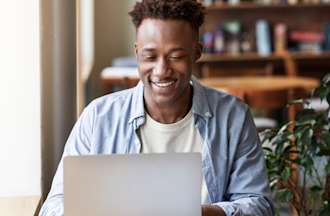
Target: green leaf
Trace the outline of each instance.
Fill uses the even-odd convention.
[[[330,105],[330,94],[328,94],[326,98],[328,105]]]
[[[324,139],[325,143],[327,143],[330,147],[330,133],[328,132],[324,133],[322,133],[322,136],[321,134],[323,141]]]
[[[311,206],[312,206],[321,199],[321,195],[322,189],[319,185],[315,185],[313,186],[309,189],[309,193],[307,195],[307,199],[310,205]]]
[[[291,169],[288,167],[284,167],[286,168],[282,171],[281,176],[284,181],[288,181],[289,178],[291,174]]]
[[[330,82],[330,73],[326,74],[322,79],[322,83],[327,84]]]
[[[308,147],[309,146],[311,145],[313,133],[313,130],[309,128],[307,128],[303,133],[301,137],[297,139],[299,140],[297,142],[299,146],[303,146],[303,145]]]
[[[311,157],[309,156],[305,156],[305,157],[301,159],[301,164],[306,168],[311,168],[312,167],[314,163]]]
[[[302,99],[295,99],[297,100],[293,100],[289,101],[287,106],[297,104],[304,104],[308,103],[306,100]]]
[[[288,144],[288,145],[284,147],[283,152],[283,154],[290,154],[290,150],[292,149],[292,145]]]
[[[330,156],[330,149],[328,148],[320,147],[320,150],[318,155],[321,156]]]
[[[282,202],[290,202],[292,200],[293,196],[292,192],[287,189],[281,189],[283,190],[279,190],[277,196],[278,194],[278,199]]]
[[[324,202],[319,215],[322,216],[329,216],[330,214],[330,203],[329,205],[328,201],[324,201]]]
[[[322,191],[322,189],[319,185],[315,185],[310,188],[311,192],[318,192]]]
[[[328,163],[325,168],[325,170],[328,176],[329,173],[330,175],[330,163]]]
[[[315,120],[316,113],[314,109],[308,109],[310,108],[306,109],[308,108],[304,109],[301,109],[303,110],[299,111],[296,117],[296,121],[298,122],[302,122],[306,121]]]
[[[273,151],[271,148],[267,147],[262,147],[265,153],[272,153]]]
[[[287,130],[289,126],[293,124],[295,122],[291,121],[287,123],[282,126],[279,130],[277,134],[280,134]]]
[[[297,125],[294,129],[294,136],[300,138],[305,130],[306,130],[306,127],[302,126],[304,127],[298,126]]]
[[[322,85],[316,89],[316,93],[319,98],[320,96],[320,98],[322,101],[326,98],[330,91],[330,90],[327,86],[323,85]]]
[[[278,181],[277,177],[276,179],[271,180],[273,181],[269,181],[270,183],[269,184],[272,191],[275,189],[276,189],[277,186],[279,181]]]

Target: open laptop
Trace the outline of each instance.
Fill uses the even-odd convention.
[[[201,182],[202,178],[201,169],[201,155],[198,153],[169,153],[167,154],[150,154],[116,155],[78,156],[69,156],[64,159],[64,212],[65,216],[168,216],[201,216]]]

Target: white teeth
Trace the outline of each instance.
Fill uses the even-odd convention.
[[[162,88],[167,87],[173,84],[174,82],[175,81],[172,81],[168,82],[154,82],[152,83],[159,87],[164,87]]]

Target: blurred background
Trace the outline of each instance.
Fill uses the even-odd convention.
[[[102,95],[134,86],[138,81],[134,50],[135,30],[127,14],[136,0],[51,0],[47,1],[33,0],[0,0],[0,69],[0,150],[0,201],[9,197],[33,197],[32,205],[38,205],[39,200],[45,198],[50,188],[51,182],[62,153],[64,144],[73,125],[82,110],[91,100]],[[330,0],[201,0],[206,7],[206,19],[200,33],[200,39],[204,46],[204,53],[198,64],[194,69],[194,75],[204,84],[239,97],[251,106],[258,129],[272,128],[293,117],[296,111],[283,108],[289,100],[300,97],[306,97],[311,90],[318,85],[320,78],[330,71]],[[311,102],[318,110],[326,109],[327,104],[323,104],[316,100]]]

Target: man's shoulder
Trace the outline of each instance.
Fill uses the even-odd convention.
[[[126,104],[132,100],[134,92],[136,87],[128,89],[127,89],[105,95],[95,99],[88,105],[88,108],[94,109],[96,111],[97,115],[101,115],[107,113],[116,111],[120,112],[125,106],[125,104]]]
[[[202,88],[205,93],[209,106],[214,109],[221,109],[222,111],[233,112],[246,112],[248,108],[248,105],[239,98],[228,93],[224,91],[212,88],[202,85],[201,86]]]

